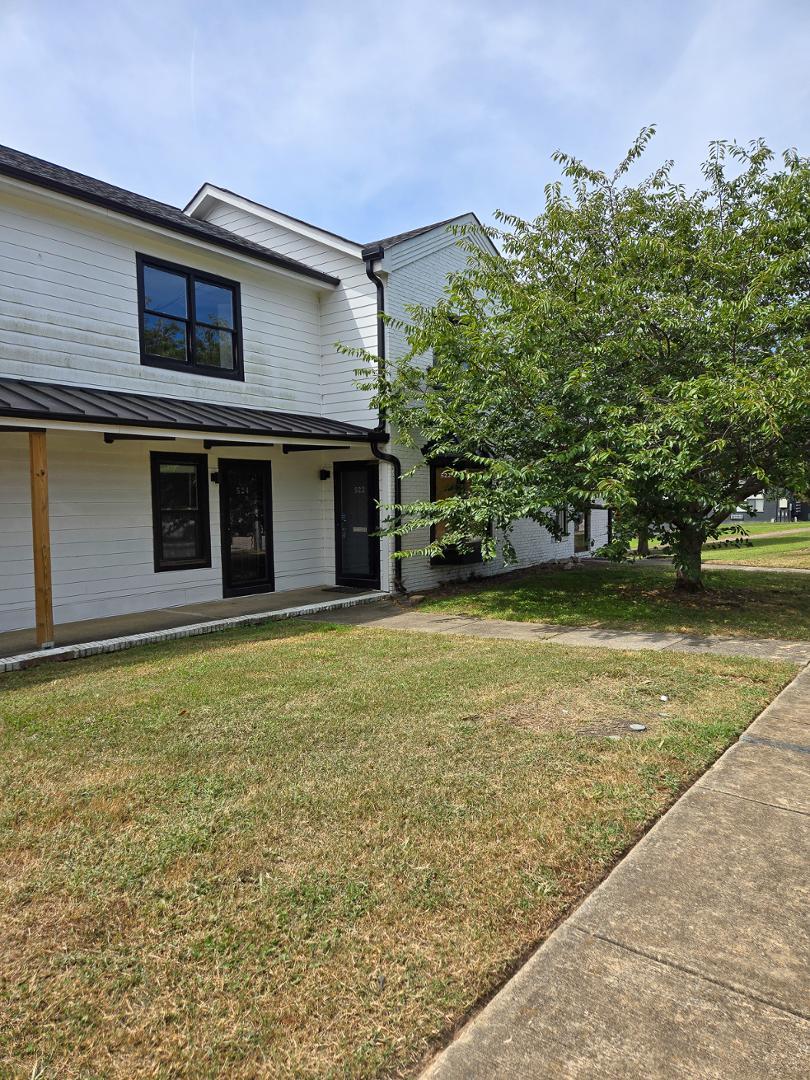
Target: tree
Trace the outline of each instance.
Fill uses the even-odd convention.
[[[434,308],[412,307],[403,325],[409,351],[375,376],[377,401],[406,443],[423,448],[429,458],[451,459],[457,491],[445,500],[401,506],[394,528],[402,533],[442,521],[439,539],[420,552],[430,554],[480,541],[485,559],[495,555],[492,525],[503,531],[506,561],[514,556],[509,539],[512,521],[527,515],[560,536],[560,507],[580,511],[597,499],[614,509],[615,534],[607,553],[620,559],[640,531],[661,539],[673,551],[679,588],[702,589],[701,545],[720,534],[722,521],[745,497],[774,486],[807,491],[810,473],[810,161],[788,150],[778,166],[766,144],[711,143],[700,189],[690,192],[672,179],[672,161],[634,185],[629,176],[655,131],[647,127],[612,175],[592,169],[565,153],[554,154],[563,178],[546,187],[543,211],[531,222],[499,211],[489,233],[502,252],[496,255],[468,229],[459,230],[458,242],[468,251],[468,267],[450,279],[445,297]]]

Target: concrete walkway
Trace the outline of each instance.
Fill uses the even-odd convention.
[[[802,665],[810,662],[810,642],[740,638],[706,637],[681,634],[567,627],[552,624],[499,620],[421,611],[401,603],[384,601],[371,607],[349,609],[330,614],[329,621],[381,627],[392,630],[431,632],[530,641],[547,641],[565,645],[621,649],[711,653],[732,656],[744,656],[783,661]]]
[[[563,1078],[641,1080],[700,1078],[738,1080],[805,1080],[810,1071],[810,672],[805,669],[747,731],[678,802],[423,1074],[423,1080],[514,1080]]]
[[[810,574],[810,569],[795,567],[783,567],[748,564],[733,562],[710,561],[703,564],[704,571],[719,570],[739,570],[754,573],[768,573],[802,575]]]

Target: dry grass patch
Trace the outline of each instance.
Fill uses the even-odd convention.
[[[793,673],[785,666],[722,658],[578,650],[546,645],[288,623],[163,645],[0,677],[0,998],[0,1075],[52,1077],[375,1076],[405,1073],[551,926],[759,711]],[[623,734],[618,741],[576,733],[588,724]],[[630,735],[626,724],[640,718],[649,731]]]

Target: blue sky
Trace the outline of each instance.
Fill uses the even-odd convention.
[[[810,3],[806,0],[688,0],[528,2],[524,0],[406,0],[401,4],[264,0],[113,0],[0,0],[0,142],[181,206],[207,179],[363,242],[472,208],[487,220],[495,207],[529,216],[540,209],[543,185],[557,174],[549,155],[559,146],[600,167],[613,166],[642,124],[658,124],[649,164],[674,156],[681,179],[692,182],[708,139],[766,137],[772,146],[810,152]]]

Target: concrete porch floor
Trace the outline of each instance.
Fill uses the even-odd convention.
[[[57,624],[55,628],[55,647],[61,647],[179,628],[194,624],[213,622],[224,619],[345,600],[369,594],[373,590],[331,586],[323,586],[257,594],[108,617]],[[37,650],[34,628],[0,633],[0,659]]]

